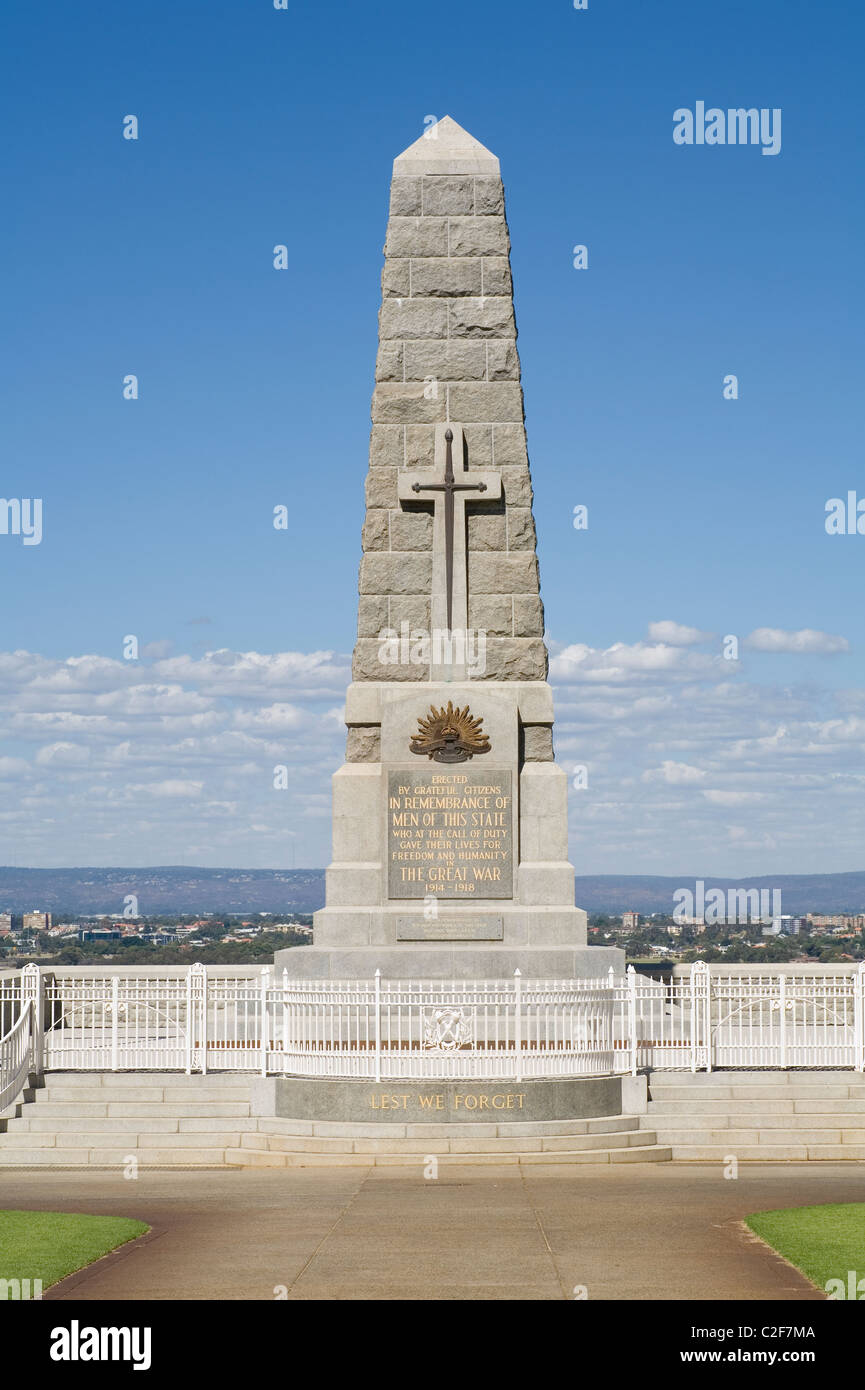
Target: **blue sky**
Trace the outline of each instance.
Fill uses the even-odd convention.
[[[12,713],[0,728],[0,772],[7,780],[0,861],[34,864],[192,862],[274,866],[327,861],[328,771],[338,763],[341,662],[351,646],[390,161],[423,131],[425,117],[449,114],[500,156],[505,181],[543,590],[551,649],[633,650],[631,684],[592,656],[594,716],[584,719],[585,656],[552,669],[560,688],[559,757],[596,766],[592,808],[577,798],[571,810],[579,872],[729,873],[861,868],[865,674],[862,590],[865,538],[825,535],[825,499],[865,488],[859,406],[862,374],[861,11],[842,3],[591,0],[583,13],[569,3],[297,4],[276,12],[272,2],[28,5],[15,1],[6,11],[2,92],[4,219],[3,495],[44,499],[44,540],[37,547],[0,535],[1,652],[27,651],[34,662],[9,662],[4,687]],[[672,140],[674,109],[706,105],[782,108],[782,149],[679,147]],[[710,671],[722,636],[764,629],[844,638],[811,651],[745,652],[734,676]],[[220,686],[211,652],[264,654],[267,680]],[[289,806],[258,786],[256,768],[295,758],[298,740],[306,749]],[[120,644],[132,632],[146,649],[137,701],[152,704],[152,725],[131,707]],[[672,643],[668,664],[645,657],[655,622],[675,622],[704,636]],[[225,740],[252,721],[275,737],[242,753],[248,796]],[[760,762],[760,749],[795,735],[794,761]],[[682,746],[682,729],[706,717],[701,751]],[[178,712],[169,739],[159,742],[159,699]],[[294,508],[288,532],[272,530],[272,508],[283,501]],[[273,271],[273,244],[288,245],[290,269]],[[140,400],[123,401],[122,378],[139,376]],[[128,112],[140,119],[139,141],[120,138]],[[573,270],[573,244],[589,246],[589,269]],[[575,504],[589,505],[589,530],[573,531]],[[725,374],[738,375],[740,399],[723,400]]]

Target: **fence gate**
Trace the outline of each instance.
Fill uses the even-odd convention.
[[[45,1069],[106,1070],[184,1070],[189,1068],[194,1035],[187,978],[153,977],[134,978],[113,976],[90,979],[47,979],[44,984],[44,1010],[43,1064]]]
[[[719,976],[712,979],[712,1045],[714,1067],[796,1068],[854,1067],[861,1070],[863,973],[860,967],[855,975],[812,976],[779,974],[768,976]]]

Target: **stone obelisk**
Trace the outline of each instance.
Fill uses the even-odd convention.
[[[623,963],[620,951],[586,946],[586,914],[574,906],[574,874],[567,851],[567,778],[553,760],[553,705],[547,667],[500,161],[447,116],[395,160],[386,244],[353,673],[346,700],[347,753],[333,781],[333,860],[327,872],[326,906],[315,915],[314,945],[277,953],[276,966],[295,976],[426,978],[503,978],[518,968],[530,978],[596,977]]]

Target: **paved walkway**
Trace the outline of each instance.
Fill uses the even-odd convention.
[[[288,1299],[555,1300],[573,1299],[575,1286],[584,1285],[590,1299],[809,1300],[822,1298],[804,1278],[739,1229],[745,1213],[777,1207],[865,1200],[865,1174],[858,1164],[756,1164],[741,1165],[739,1180],[724,1180],[721,1165],[542,1166],[535,1169],[448,1167],[436,1181],[415,1170],[341,1169],[155,1171],[130,1182],[105,1172],[2,1173],[0,1207],[127,1215],[148,1222],[154,1229],[142,1242],[72,1277],[49,1298],[77,1300],[271,1300],[280,1285]]]

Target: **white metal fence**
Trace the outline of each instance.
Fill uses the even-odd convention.
[[[32,1046],[32,1028],[33,1010],[31,1001],[26,1001],[15,1022],[0,1039],[0,1111],[16,1099],[26,1084],[33,1063]]]
[[[479,1079],[605,1075],[649,1069],[840,1067],[865,1070],[865,964],[837,974],[811,974],[794,968],[757,975],[718,973],[698,962],[686,978],[664,981],[628,972],[595,980],[534,980],[438,981],[298,981],[268,971],[209,974],[204,965],[150,975],[55,973],[32,966],[0,982],[0,1103],[25,1082],[27,1070],[136,1070],[233,1071],[325,1077]]]

